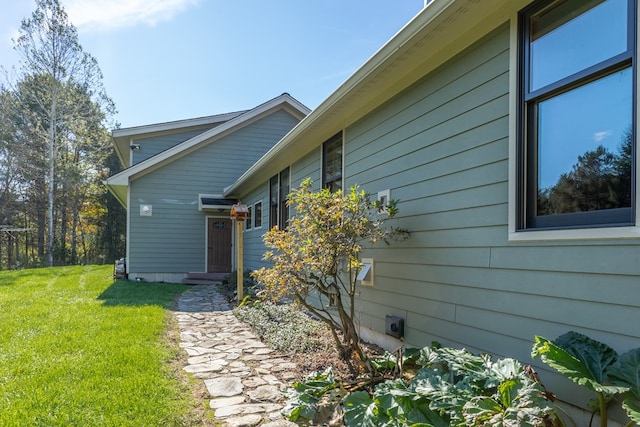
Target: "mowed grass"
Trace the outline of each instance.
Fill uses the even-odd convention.
[[[171,364],[179,350],[165,338],[170,314],[167,310],[178,295],[186,290],[187,286],[167,284],[139,283],[123,281],[112,282],[112,266],[83,266],[12,271],[0,271],[0,426],[175,426],[196,425],[189,415],[195,404],[184,379]]]

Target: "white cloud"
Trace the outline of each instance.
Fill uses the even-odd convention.
[[[141,23],[146,25],[153,26],[160,22],[170,20],[178,13],[190,6],[197,4],[199,0],[64,0],[64,7],[73,25],[84,30],[108,30],[123,27],[134,26]]]
[[[609,130],[605,131],[595,132],[593,136],[595,142],[598,143],[610,136],[614,134],[613,133],[611,130]]]

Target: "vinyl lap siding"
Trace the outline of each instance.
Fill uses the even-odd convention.
[[[237,131],[184,156],[130,183],[131,208],[130,231],[130,271],[159,273],[201,271],[205,270],[205,259],[206,217],[220,215],[228,217],[228,213],[198,211],[198,194],[221,194],[224,188],[233,182],[297,123],[296,119],[284,111],[278,111]],[[139,216],[139,204],[151,204],[154,212],[151,217]]]
[[[395,314],[405,318],[406,343],[422,347],[435,340],[443,344],[517,358],[529,364],[534,334],[552,339],[569,330],[577,330],[608,343],[621,352],[640,346],[637,322],[640,317],[640,301],[637,297],[640,271],[640,253],[637,240],[613,241],[578,241],[535,243],[509,243],[508,238],[508,98],[509,34],[507,28],[502,28],[346,130],[346,185],[359,184],[372,194],[390,188],[392,199],[399,199],[400,217],[397,224],[412,231],[407,241],[369,249],[364,256],[375,258],[375,288],[360,287],[358,318],[362,326],[384,333],[385,314]]]

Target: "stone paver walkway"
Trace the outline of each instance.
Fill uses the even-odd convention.
[[[294,378],[295,364],[287,360],[261,342],[249,327],[237,320],[231,311],[232,307],[215,286],[197,286],[183,294],[178,301],[178,310],[175,314],[178,321],[180,332],[180,345],[189,355],[188,364],[184,369],[194,376],[203,380],[211,397],[210,405],[215,411],[215,419],[231,427],[251,426],[278,427],[296,426],[297,425],[284,419],[280,412],[285,402],[280,391]]]

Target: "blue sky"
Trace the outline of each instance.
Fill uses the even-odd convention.
[[[315,108],[422,9],[424,0],[274,0],[268,1],[240,0],[60,0],[76,28],[83,48],[97,59],[103,73],[106,90],[119,109],[115,119],[125,127],[217,114],[251,108],[284,92],[289,93],[308,107]],[[18,65],[19,59],[12,48],[11,38],[16,36],[21,20],[30,16],[35,8],[34,0],[4,0],[0,17],[0,65],[6,68]]]

